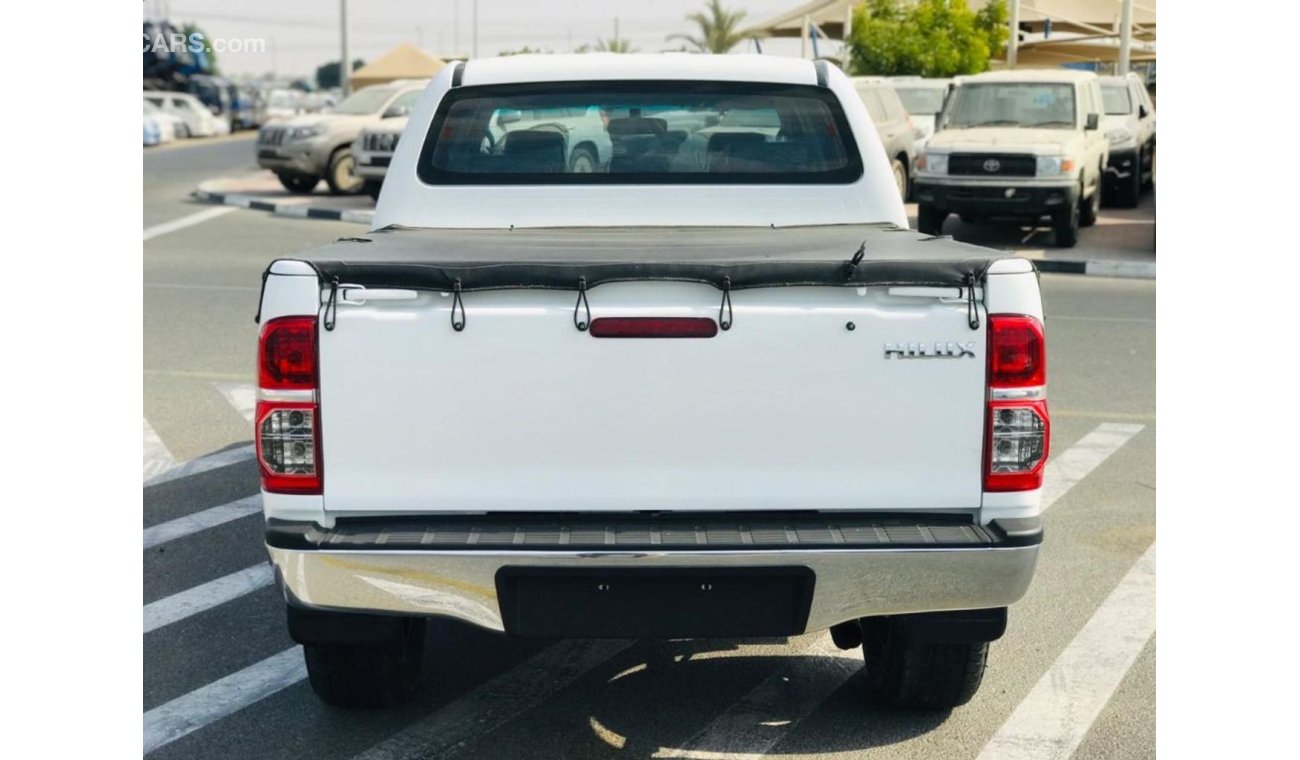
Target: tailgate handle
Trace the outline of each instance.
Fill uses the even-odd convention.
[[[363,305],[369,301],[394,301],[413,300],[418,297],[417,291],[405,289],[369,289],[364,286],[345,284],[339,286],[340,293],[340,302],[349,305]]]

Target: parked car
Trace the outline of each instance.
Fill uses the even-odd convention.
[[[1041,541],[1040,503],[1049,437],[1042,303],[1033,263],[1008,254],[911,232],[890,163],[853,82],[823,61],[751,56],[628,56],[495,57],[448,64],[416,106],[392,161],[371,231],[272,262],[262,281],[255,432],[268,550],[288,608],[288,634],[302,644],[311,688],[328,704],[359,707],[387,704],[412,692],[427,652],[426,627],[444,618],[515,636],[624,638],[787,637],[828,628],[838,647],[864,649],[865,687],[878,705],[944,711],[971,699],[981,683],[990,642],[1004,634],[1008,607],[1028,589]],[[560,130],[516,129],[528,111],[605,114],[613,136],[638,138],[634,153],[615,153],[606,172],[579,165]],[[678,160],[687,112],[730,130],[709,134],[706,164]],[[456,659],[455,637],[440,636],[435,656]]]
[[[386,116],[399,116],[408,105],[423,88],[428,80],[400,80],[387,84],[368,87],[349,96],[327,113],[306,114],[265,126],[259,130],[256,151],[258,165],[274,172],[283,186],[292,193],[310,193],[323,177],[333,194],[351,194],[361,192],[365,181],[357,172],[352,145],[365,126],[380,124]]]
[[[1109,159],[1105,175],[1109,198],[1113,198],[1119,206],[1132,208],[1137,206],[1143,189],[1150,186],[1154,180],[1154,163],[1156,147],[1156,118],[1154,105],[1140,76],[1131,72],[1123,77],[1103,77],[1100,81],[1102,96],[1105,108],[1101,126],[1109,143]]]
[[[181,120],[185,126],[185,137],[207,137],[228,132],[228,126],[219,119],[195,96],[187,93],[145,91],[143,95],[145,101],[153,104],[165,112]]]
[[[916,156],[915,144],[919,134],[902,102],[891,84],[879,77],[854,77],[854,85],[880,135],[885,152],[891,163],[891,169],[902,200],[908,200]]]
[[[927,141],[935,132],[937,121],[953,85],[953,79],[910,77],[890,78],[891,84],[919,133],[914,145],[916,156],[921,154]]]
[[[291,89],[272,89],[265,96],[266,105],[263,124],[278,121],[286,120],[296,116],[303,112],[301,92]]]
[[[143,145],[146,147],[156,145],[162,142],[159,123],[146,113],[143,118]]]
[[[171,142],[184,134],[184,122],[170,114],[166,113],[146,99],[143,103],[143,112],[146,123],[146,145]],[[148,136],[152,131],[156,136],[156,141],[151,143]],[[153,125],[153,130],[149,125],[151,121]]]
[[[591,173],[607,170],[614,155],[614,138],[621,135],[626,143],[640,136],[661,135],[667,131],[667,123],[662,119],[653,119],[638,112],[623,118],[615,118],[595,107],[573,108],[550,108],[509,109],[498,112],[489,126],[488,137],[492,144],[489,150],[495,154],[505,155],[516,151],[515,145],[535,142],[534,133],[553,133],[561,136],[564,170],[577,173]]]
[[[989,72],[960,78],[941,117],[940,129],[930,140],[919,163],[915,192],[918,203],[918,229],[929,234],[940,234],[947,215],[957,212],[968,224],[997,219],[1036,224],[1044,217],[1050,218],[1058,246],[1071,247],[1077,243],[1079,227],[1095,224],[1102,198],[1103,176],[1108,159],[1108,142],[1100,127],[1103,98],[1095,73],[1058,69]]]
[[[356,172],[364,181],[364,191],[374,199],[378,199],[384,178],[401,135],[406,126],[409,114],[423,91],[418,89],[409,91],[396,99],[384,113],[379,123],[363,128],[351,147],[356,163]]]

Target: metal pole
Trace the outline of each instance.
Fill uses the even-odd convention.
[[[347,97],[350,93],[349,78],[351,69],[347,29],[347,0],[340,0],[340,24],[341,46],[341,58],[339,72],[340,84],[343,97]]]
[[[1130,69],[1130,54],[1132,31],[1132,0],[1123,0],[1122,5],[1120,29],[1120,46],[1118,68],[1116,74],[1122,76],[1126,75]]]
[[[801,58],[807,59],[808,55],[809,29],[811,21],[809,15],[804,15],[801,28]]]
[[[1010,33],[1006,56],[1007,68],[1015,68],[1017,63],[1019,24],[1019,0],[1011,0],[1009,10],[1009,19]]]
[[[479,55],[479,35],[478,12],[478,0],[474,0],[473,5],[473,25],[472,56],[476,59]]]
[[[851,3],[846,5],[845,16],[842,38],[842,68],[847,74],[850,70],[851,57],[850,52],[850,41],[852,28],[853,10],[853,4]]]
[[[453,54],[457,56],[461,55],[463,51],[460,47],[459,40],[459,0],[453,0]]]

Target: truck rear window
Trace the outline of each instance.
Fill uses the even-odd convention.
[[[496,185],[539,184],[738,184],[849,183],[861,177],[862,165],[847,120],[835,96],[824,88],[771,84],[666,81],[637,82],[558,83],[464,87],[451,90],[436,113],[419,158],[418,175],[425,183]]]

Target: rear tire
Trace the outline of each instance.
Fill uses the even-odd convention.
[[[377,201],[382,188],[382,181],[376,180],[366,180],[364,184],[364,192],[374,200]]]
[[[896,158],[891,161],[891,167],[900,196],[900,200],[905,203],[908,198],[908,187],[909,183],[906,165],[900,160]]]
[[[598,166],[598,160],[592,150],[584,146],[575,148],[570,157],[568,173],[596,173]]]
[[[944,222],[948,216],[948,212],[928,204],[923,203],[918,205],[918,212],[917,229],[922,233],[935,236],[941,235]]]
[[[1091,197],[1083,201],[1080,213],[1079,225],[1083,227],[1091,226],[1095,224],[1099,214],[1103,193],[1103,186],[1102,175],[1099,174],[1097,182]]]
[[[409,696],[418,684],[423,670],[424,658],[425,620],[409,619],[404,622],[401,636],[382,642],[311,644],[303,644],[308,677],[313,691],[325,704],[345,708],[371,708],[389,706]]]
[[[276,176],[284,188],[291,193],[298,194],[310,194],[319,182],[319,178],[302,175],[283,173],[276,174]]]
[[[1115,199],[1116,205],[1125,208],[1134,208],[1138,206],[1142,187],[1143,157],[1139,152],[1134,169],[1129,178],[1120,180]]]
[[[355,160],[349,147],[345,147],[335,151],[331,156],[325,178],[331,193],[335,195],[349,195],[356,194],[362,191],[365,182],[355,171]]]
[[[1070,209],[1055,213],[1052,218],[1052,224],[1055,235],[1056,247],[1067,248],[1073,247],[1077,244],[1080,222],[1080,211],[1079,206],[1083,203],[1082,198],[1079,203],[1074,204]]]
[[[987,661],[988,642],[939,643],[911,640],[904,636],[887,619],[862,619],[864,658],[869,695],[873,702],[883,707],[904,710],[947,710],[966,704],[975,694],[981,684]]]

